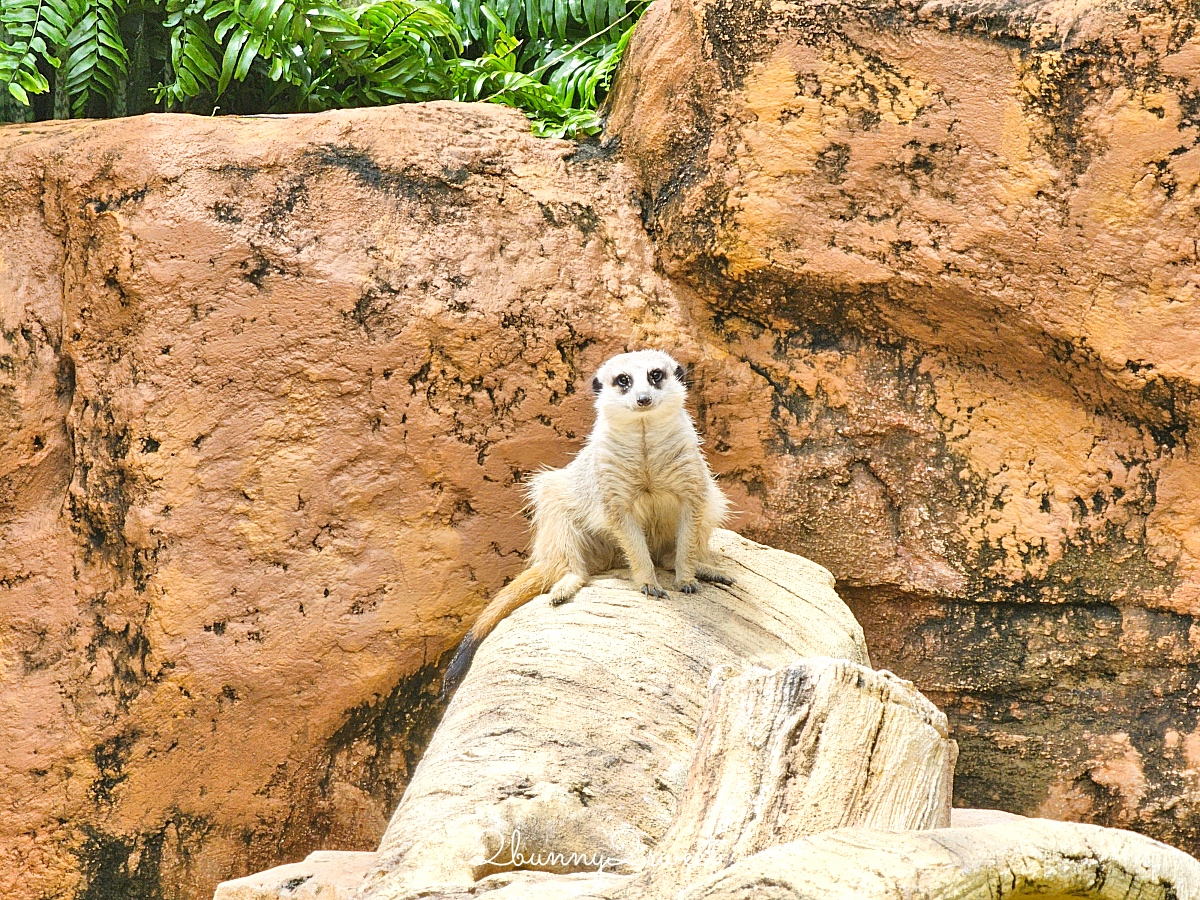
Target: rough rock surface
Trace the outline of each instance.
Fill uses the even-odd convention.
[[[1194,4],[1174,2],[1004,2],[801,0],[661,0],[640,23],[613,98],[609,128],[644,187],[649,227],[666,273],[695,290],[699,340],[745,362],[737,422],[754,422],[766,450],[760,464],[742,457],[736,474],[755,491],[748,534],[829,566],[864,626],[875,661],[912,680],[949,715],[962,751],[957,802],[1131,827],[1200,850],[1200,461],[1194,447],[1200,395],[1200,29]],[[738,434],[714,434],[717,447],[750,438],[744,424]]]
[[[277,866],[265,871],[222,883],[217,889],[214,900],[329,900],[352,900],[363,880],[375,863],[377,854],[372,851],[314,851],[301,862]]]
[[[827,832],[761,852],[678,894],[678,900],[741,900],[748,897],[797,900],[875,900],[902,897],[918,900],[1015,900],[1034,896],[1090,900],[1167,900],[1200,897],[1200,863],[1180,851],[1129,831],[1033,819],[1021,822],[908,833],[843,829]]]
[[[947,736],[947,718],[907,682],[846,659],[807,657],[772,671],[721,666],[714,670],[689,767],[687,782],[669,830],[653,847],[652,860],[639,877],[613,896],[628,900],[675,897],[683,888],[770,847],[841,827],[898,831],[944,828],[950,826],[954,764],[958,748]]]
[[[827,642],[857,654],[857,628],[845,633],[846,611],[825,585],[827,573],[798,558],[722,539],[751,577],[735,595],[708,587],[708,604],[630,604],[608,595],[631,588],[608,576],[579,594],[585,616],[555,618],[527,605],[487,642],[423,760],[377,854],[327,853],[219,886],[215,900],[293,900],[294,896],[388,900],[458,900],[483,895],[504,900],[624,900],[771,897],[860,900],[1066,896],[1113,900],[1200,900],[1200,860],[1134,832],[1032,819],[987,809],[949,809],[954,744],[946,739],[946,718],[906,682],[845,659],[805,658],[773,670],[718,665],[713,671],[681,796],[673,798],[670,758],[686,748],[693,729],[682,712],[707,657],[748,652],[753,658]],[[670,828],[658,839],[654,813],[674,810]],[[659,620],[687,638],[677,644],[649,624]],[[626,716],[596,715],[599,709],[626,708]],[[780,638],[761,627],[769,621],[779,626]],[[788,627],[808,620],[807,634]],[[629,622],[629,633],[605,620]]]
[[[539,465],[564,463],[590,425],[590,399],[574,392],[615,347],[677,342],[685,313],[657,275],[625,176],[591,150],[533,138],[522,115],[496,107],[443,104],[308,116],[221,119],[172,116],[0,128],[0,626],[0,770],[5,812],[0,829],[0,893],[13,898],[210,897],[216,882],[327,848],[368,849],[376,845],[438,716],[436,661],[520,561],[526,538],[517,479]]]
[[[162,116],[0,128],[0,672],[0,773],[7,811],[0,829],[0,889],[9,897],[204,897],[217,881],[330,847],[370,848],[379,837],[437,716],[436,662],[503,579],[518,569],[525,538],[514,481],[537,465],[563,463],[589,428],[586,372],[611,352],[653,342],[696,364],[696,413],[710,459],[741,512],[737,528],[828,566],[865,627],[875,662],[907,677],[948,713],[960,750],[957,803],[1128,826],[1188,849],[1200,848],[1200,464],[1195,455],[1200,52],[1193,6],[1160,2],[658,2],[639,29],[613,105],[614,149],[533,140],[517,113],[448,104],[287,118],[213,119]]]
[[[1200,863],[1175,849],[1131,832],[1011,816],[1008,820],[918,833],[841,829],[764,850],[679,893],[680,900],[742,900],[747,897],[798,900],[881,900],[898,896],[920,900],[1015,900],[1032,896],[1080,898],[1086,900],[1192,900],[1200,897]],[[350,900],[358,872],[339,882],[338,876],[371,855],[342,853],[285,866],[224,886],[215,900],[305,900],[305,896]],[[477,891],[433,895],[430,900],[462,900],[479,895],[495,900],[603,900],[629,889],[630,877],[584,873],[571,875],[521,872],[487,878]],[[327,878],[305,895],[288,883],[311,873]]]
[[[800,657],[819,656],[868,663],[861,629],[834,591],[832,575],[810,561],[751,542],[720,529],[712,539],[718,568],[736,578],[733,587],[705,585],[697,595],[671,594],[667,599],[645,598],[623,572],[596,579],[569,603],[555,609],[544,596],[516,610],[486,639],[437,730],[380,844],[378,865],[363,889],[364,900],[399,900],[438,890],[469,887],[490,874],[513,868],[566,872],[604,869],[626,873],[639,871],[676,816],[686,785],[714,666],[778,668]],[[823,734],[824,717],[814,714],[814,733]]]

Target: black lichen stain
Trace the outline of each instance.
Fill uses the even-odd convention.
[[[145,632],[144,622],[127,621],[123,624],[110,626],[106,624],[105,595],[99,595],[90,602],[92,612],[91,637],[85,649],[86,658],[92,667],[103,658],[104,664],[99,670],[110,672],[105,682],[98,686],[101,694],[110,696],[120,711],[127,710],[137,696],[148,686],[158,682],[171,665],[155,666],[150,642]],[[148,610],[144,609],[143,616],[148,615]]]
[[[99,214],[111,210],[119,209],[128,203],[139,203],[144,199],[150,189],[148,185],[136,189],[128,190],[112,196],[86,201],[86,205],[95,213]]]
[[[93,748],[93,759],[98,773],[89,788],[89,797],[96,803],[110,804],[114,802],[113,790],[127,778],[125,768],[137,736],[136,732],[117,734]]]
[[[86,824],[81,829],[85,838],[75,852],[85,887],[73,900],[163,900],[164,896],[159,878],[162,855],[162,835],[153,835],[143,841],[115,836]]]
[[[175,810],[167,810],[165,821],[157,828],[129,835],[112,834],[92,825],[83,825],[79,827],[80,840],[73,851],[83,885],[70,900],[167,900],[181,895],[188,884],[164,884],[163,859],[170,856],[175,867],[182,865],[184,871],[171,874],[186,877],[189,864],[212,832],[212,824],[204,818],[191,816]]]
[[[771,43],[762,37],[769,30],[769,21],[772,17],[772,4],[767,0],[751,0],[745,3],[734,0],[717,0],[705,7],[702,25],[705,39],[705,50],[717,63],[723,87],[727,90],[740,89],[748,72],[771,50]]]
[[[89,552],[99,553],[111,562],[118,562],[126,556],[124,523],[131,502],[127,485],[127,457],[130,449],[131,439],[129,428],[118,420],[111,406],[106,402],[95,403],[85,400],[73,430],[76,470],[69,497],[70,518],[73,529],[82,537]]]
[[[240,224],[243,220],[241,213],[235,204],[218,201],[212,205],[212,211],[217,220],[226,224]]]
[[[552,201],[548,202],[539,201],[538,206],[544,219],[551,227],[558,228],[573,226],[577,228],[586,239],[602,227],[599,216],[593,208],[578,202],[565,203]]]
[[[849,145],[842,143],[834,143],[818,154],[816,164],[817,172],[827,181],[831,184],[839,184],[844,181],[846,168],[850,158],[851,151]]]
[[[335,782],[347,782],[376,798],[389,810],[395,807],[445,710],[446,702],[439,693],[443,665],[439,663],[426,665],[397,683],[388,695],[348,710],[345,723],[324,743],[328,761],[318,786],[321,793],[327,795]]]
[[[308,155],[309,159],[318,167],[341,169],[349,173],[361,184],[375,191],[425,207],[432,217],[436,219],[438,210],[445,207],[461,207],[469,205],[470,201],[463,193],[462,186],[466,180],[453,171],[448,178],[444,171],[439,175],[432,175],[411,164],[400,171],[383,168],[365,151],[347,146],[328,145]]]

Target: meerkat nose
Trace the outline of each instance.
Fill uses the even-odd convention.
[[[652,399],[649,394],[644,393],[638,395],[636,399],[637,405],[640,407],[647,407],[651,405]]]

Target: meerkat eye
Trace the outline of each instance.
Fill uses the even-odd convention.
[[[651,384],[657,387],[661,384],[665,376],[664,370],[659,369],[653,369],[648,374],[648,379]]]
[[[614,377],[614,385],[623,390],[628,390],[632,384],[632,380],[628,374],[622,373]]]

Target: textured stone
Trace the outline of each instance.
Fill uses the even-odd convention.
[[[722,665],[780,667],[801,656],[828,656],[868,663],[860,627],[834,592],[830,573],[805,559],[756,544],[720,529],[712,539],[719,567],[737,580],[733,586],[704,585],[696,596],[673,593],[666,599],[644,597],[623,572],[596,579],[567,604],[555,608],[542,596],[504,620],[481,646],[466,679],[458,689],[381,841],[377,867],[363,887],[364,900],[395,900],[468,887],[492,873],[514,868],[566,873],[581,871],[629,873],[640,870],[676,815],[687,783],[712,668]],[[886,807],[887,793],[874,795]],[[836,677],[820,683],[827,691]]]
[[[522,115],[498,107],[439,104],[310,116],[227,119],[172,116],[0,128],[0,607],[0,771],[6,811],[0,831],[0,892],[9,897],[209,897],[217,881],[305,857],[314,848],[370,849],[377,843],[439,714],[436,663],[507,575],[519,569],[525,538],[517,480],[538,465],[564,462],[590,426],[589,398],[575,393],[613,348],[659,342],[674,347],[684,313],[657,274],[621,168],[569,143],[534,139]]]
[[[1200,897],[1200,863],[1180,851],[1131,832],[1041,820],[1030,820],[973,827],[906,833],[845,829],[827,832],[761,852],[677,894],[680,900],[739,900],[746,897],[797,900],[880,900],[900,896],[914,900],[993,900],[1034,896],[1096,900],[1167,900]]]
[[[437,718],[437,660],[521,560],[520,474],[566,461],[590,426],[587,373],[611,352],[653,343],[695,365],[694,407],[710,460],[740,512],[735,528],[826,565],[865,626],[875,662],[911,679],[946,711],[961,749],[958,802],[1123,825],[1190,849],[1200,847],[1200,543],[1200,463],[1195,459],[1199,58],[1194,8],[1165,2],[672,2],[653,5],[633,42],[611,111],[618,148],[535,141],[517,113],[447,104],[280,118],[147,117],[0,128],[0,766],[7,811],[0,832],[0,889],[8,896],[205,896],[218,881],[329,848],[369,848],[377,841]]]
[[[958,802],[1125,825],[1189,848],[1200,848],[1195,749],[1199,709],[1200,469],[1193,447],[1199,382],[1200,38],[1194,5],[1165,2],[912,2],[663,0],[640,23],[612,100],[609,128],[644,187],[648,224],[666,272],[696,292],[699,339],[746,363],[737,436],[709,431],[714,446],[748,444],[745,420],[754,422],[766,453],[724,461],[754,492],[747,534],[829,566],[865,627],[875,662],[911,679],[946,710],[962,745]]]
[[[899,831],[949,827],[956,746],[947,736],[947,718],[908,683],[848,660],[809,657],[772,671],[757,669],[740,672],[724,666],[715,670],[688,771],[687,785],[669,830],[653,848],[651,865],[619,894],[623,898],[675,897],[681,889],[757,852],[810,835],[843,827]]]
[[[375,852],[335,851],[316,851],[299,863],[288,864],[220,884],[214,896],[214,900],[316,900],[352,900],[376,858]]]

